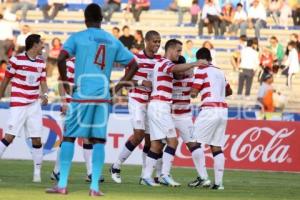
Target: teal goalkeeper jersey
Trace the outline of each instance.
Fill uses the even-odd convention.
[[[96,100],[100,99],[107,100],[111,99],[109,91],[111,74],[114,62],[117,62],[123,65],[127,65],[134,60],[134,56],[128,49],[124,47],[122,43],[109,33],[99,28],[88,28],[88,29],[78,32],[70,36],[64,44],[63,47],[63,51],[71,57],[76,56],[75,67],[75,80],[74,78],[75,87],[72,98],[79,100]]]

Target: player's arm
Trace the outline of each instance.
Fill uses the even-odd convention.
[[[199,61],[191,63],[179,64],[177,64],[173,66],[171,71],[175,74],[179,74],[183,72],[187,71],[195,67],[197,67],[203,65],[207,65],[208,63],[207,61],[203,60],[199,60]]]
[[[42,105],[47,105],[48,103],[48,88],[46,80],[41,80],[40,84],[42,95],[41,94]]]
[[[70,56],[63,51],[61,51],[58,57],[58,69],[60,77],[61,80],[66,93],[69,94],[70,94],[70,87],[68,83],[67,72],[67,60],[69,57]]]
[[[1,83],[0,88],[0,101],[1,99],[1,98],[5,97],[4,96],[5,91],[11,79],[11,77],[8,77],[6,75]]]
[[[133,77],[134,76],[138,69],[138,63],[133,59],[128,66],[128,70],[118,83],[114,88],[114,92],[117,93],[122,87],[126,86]]]

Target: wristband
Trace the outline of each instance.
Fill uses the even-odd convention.
[[[142,86],[143,82],[143,80],[138,80],[137,84],[138,86]]]

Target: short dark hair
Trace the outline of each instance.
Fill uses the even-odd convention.
[[[129,29],[129,26],[125,25],[122,27],[122,31],[126,30],[124,29]]]
[[[237,6],[237,7],[241,6],[239,7],[243,7],[243,4],[242,3],[238,3]]]
[[[5,64],[7,64],[7,61],[5,60],[1,60],[0,63],[0,65]]]
[[[186,60],[184,56],[180,55],[177,61],[173,61],[174,64],[185,64],[186,62]]]
[[[120,29],[117,27],[113,27],[113,30],[118,30],[116,31],[120,32]]]
[[[196,57],[198,60],[201,59],[208,60],[206,61],[210,62],[212,61],[212,57],[209,49],[208,49],[204,47],[200,48],[196,53]]]
[[[86,8],[84,12],[85,22],[90,22],[101,23],[101,22],[103,18],[101,7],[97,4],[96,3],[93,3],[89,4]]]
[[[157,31],[153,30],[151,30],[147,32],[145,36],[145,40],[147,41],[151,40],[154,36],[160,36],[160,35]]]
[[[292,46],[294,49],[297,45],[298,44],[294,41],[290,41],[288,44],[288,46]]]
[[[254,43],[253,39],[248,39],[247,41],[247,45],[248,47],[252,47]]]
[[[241,35],[239,39],[242,41],[246,41],[247,40],[247,36],[245,35]]]
[[[28,36],[25,41],[25,49],[26,51],[30,50],[33,46],[34,44],[38,44],[41,40],[41,36],[37,34],[32,34]]]
[[[165,51],[166,51],[170,48],[172,48],[176,46],[177,44],[182,45],[182,42],[176,39],[171,39],[167,41],[165,45]]]

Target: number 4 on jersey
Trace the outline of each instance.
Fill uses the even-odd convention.
[[[101,44],[102,45],[99,45],[95,58],[94,63],[95,64],[99,65],[101,68],[103,70],[105,66],[105,58],[106,52],[105,45]]]

